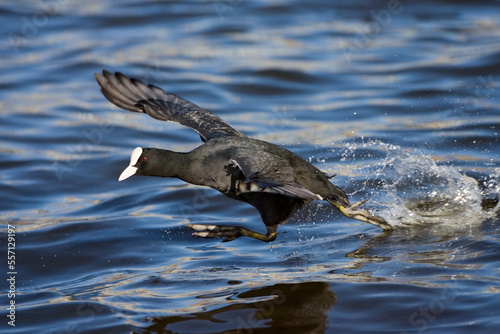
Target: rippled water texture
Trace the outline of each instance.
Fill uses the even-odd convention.
[[[500,3],[496,1],[376,1],[223,1],[189,2],[45,1],[4,1],[0,7],[0,72],[0,159],[1,283],[0,331],[6,333],[424,333],[497,333],[500,325],[500,245],[498,197],[500,192],[499,98],[500,94]],[[337,176],[331,181],[347,190],[352,201],[367,200],[366,206],[396,226],[392,233],[384,233],[377,227],[346,218],[329,205],[318,201],[304,208],[278,230],[278,238],[271,245],[243,237],[228,243],[193,237],[186,223],[237,224],[262,232],[266,229],[254,208],[224,197],[213,190],[188,185],[179,180],[136,176],[118,183],[119,173],[127,166],[131,152],[136,146],[188,151],[200,144],[197,134],[176,124],[158,122],[146,116],[117,109],[102,96],[92,74],[103,69],[122,72],[160,86],[213,111],[245,134],[283,145],[326,172]],[[9,246],[16,260],[11,269],[7,264]]]

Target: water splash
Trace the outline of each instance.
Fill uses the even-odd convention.
[[[469,226],[476,226],[500,212],[496,199],[500,193],[500,169],[496,168],[488,175],[479,180],[461,173],[456,167],[447,165],[440,165],[428,155],[423,155],[407,151],[398,146],[388,144],[378,141],[367,142],[350,144],[344,158],[353,157],[357,159],[360,155],[377,156],[382,155],[386,156],[369,166],[357,166],[356,174],[363,175],[364,191],[369,191],[372,195],[367,204],[376,207],[376,213],[384,217],[391,225],[444,224],[458,227]]]

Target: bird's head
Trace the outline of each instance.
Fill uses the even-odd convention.
[[[123,171],[119,177],[118,181],[122,181],[134,175],[143,175],[145,170],[147,170],[148,161],[147,150],[140,147],[136,147],[131,154],[130,163],[128,167]]]

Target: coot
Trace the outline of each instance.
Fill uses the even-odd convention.
[[[129,165],[118,178],[121,181],[133,175],[140,175],[178,178],[192,184],[210,187],[231,198],[249,203],[258,210],[267,229],[267,234],[255,232],[243,227],[218,225],[190,224],[195,236],[206,238],[221,237],[226,241],[245,236],[268,242],[275,240],[278,226],[284,223],[302,206],[315,200],[325,200],[341,211],[345,216],[376,225],[387,231],[393,230],[391,226],[381,217],[370,214],[366,209],[357,209],[364,201],[350,205],[347,195],[344,190],[332,184],[327,175],[289,150],[267,142],[248,137],[208,111],[172,93],[167,93],[154,85],[147,85],[136,79],[128,77],[118,72],[113,74],[103,69],[103,74],[95,73],[101,91],[108,100],[117,106],[126,110],[146,114],[158,120],[177,122],[193,129],[200,135],[203,144],[190,152],[184,153],[154,148],[137,148],[132,151]]]

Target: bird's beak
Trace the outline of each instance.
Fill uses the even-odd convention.
[[[120,174],[118,181],[122,181],[134,175],[136,172],[138,168],[134,166],[130,165]]]
[[[127,179],[137,173],[138,167],[135,166],[137,163],[141,155],[142,155],[143,149],[139,147],[135,148],[137,149],[134,149],[131,155],[130,162],[129,166],[123,171],[119,177],[118,181],[121,181]]]

